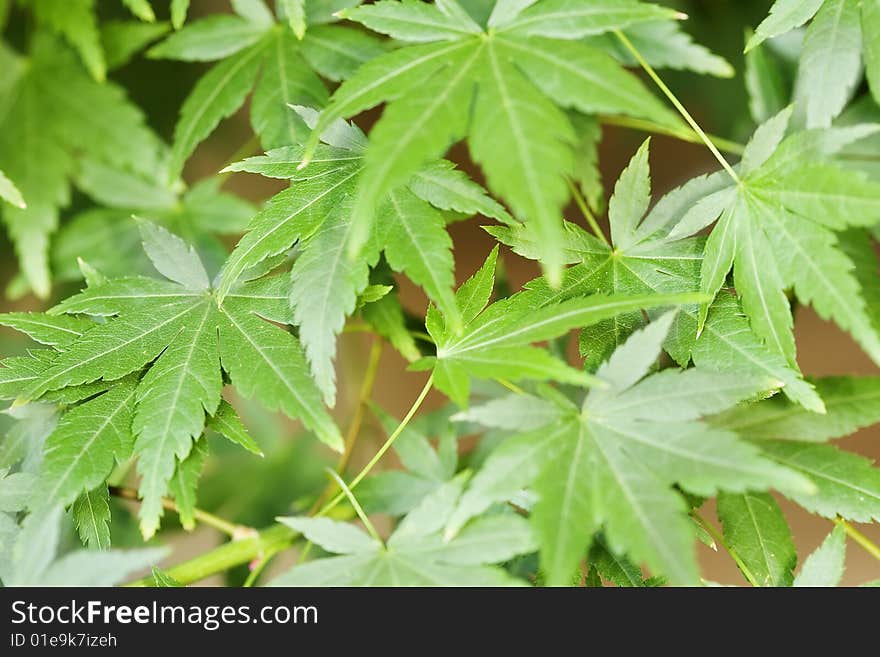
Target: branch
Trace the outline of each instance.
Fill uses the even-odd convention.
[[[257,559],[263,559],[267,555],[290,547],[300,535],[292,529],[280,524],[276,524],[258,532],[253,536],[230,541],[208,552],[165,570],[168,575],[183,584],[192,583]],[[154,585],[153,577],[147,577],[124,585],[131,587],[149,587]]]
[[[203,510],[197,508],[193,510],[193,517],[204,525],[210,526],[235,539],[251,535],[256,531],[252,528],[232,523]],[[135,490],[117,486],[108,486],[108,490],[111,496],[127,500],[140,504],[142,501]],[[180,515],[180,511],[173,500],[166,498],[161,498],[161,504],[164,509],[172,511]]]
[[[344,450],[337,465],[335,472],[341,475],[347,466],[359,435],[367,404],[371,396],[375,384],[382,347],[381,338],[375,337],[372,343],[367,366],[362,383],[354,414],[350,423],[344,439]],[[336,489],[336,482],[331,480],[316,500],[310,512],[315,513]]]

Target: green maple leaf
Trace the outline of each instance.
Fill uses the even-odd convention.
[[[740,440],[731,432],[715,429],[698,419],[770,389],[776,383],[765,378],[731,377],[699,369],[664,371],[645,377],[657,358],[675,315],[669,312],[632,335],[596,373],[606,385],[592,389],[581,406],[559,399],[557,417],[543,427],[506,440],[494,450],[475,477],[447,525],[447,535],[454,535],[464,522],[497,501],[507,500],[524,486],[530,486],[539,497],[531,515],[540,539],[542,565],[551,584],[565,584],[598,530],[603,529],[610,548],[615,554],[626,554],[679,584],[696,583],[697,570],[693,547],[693,535],[683,498],[671,488],[674,483],[697,495],[709,495],[719,490],[762,490],[770,486],[807,491],[813,488],[803,477],[764,458],[756,448]]]
[[[573,368],[546,350],[531,346],[535,342],[557,338],[574,329],[595,325],[622,314],[632,313],[645,308],[656,308],[692,302],[697,298],[692,294],[602,295],[569,298],[560,302],[556,299],[548,299],[538,290],[526,290],[487,306],[492,291],[497,253],[493,251],[481,269],[460,287],[455,296],[464,328],[458,331],[433,307],[428,308],[426,326],[437,347],[436,356],[422,358],[412,366],[416,369],[433,369],[435,385],[461,407],[467,405],[471,378],[522,380],[551,380],[580,385],[589,385],[595,380],[588,373]]]
[[[803,508],[828,518],[842,517],[859,522],[880,521],[880,469],[873,466],[871,460],[822,442],[851,435],[862,428],[880,422],[880,380],[876,377],[831,377],[817,380],[817,389],[826,403],[827,414],[818,416],[777,397],[757,404],[733,409],[710,419],[714,426],[734,431],[750,440],[770,458],[802,474],[813,482],[815,490],[811,495],[789,494]]]
[[[488,197],[482,189],[447,162],[433,163],[416,173],[410,185],[390,191],[380,211],[382,217],[367,247],[352,259],[345,253],[345,246],[353,228],[355,191],[364,166],[363,151],[366,139],[356,127],[340,120],[330,128],[316,151],[311,168],[299,170],[304,151],[302,146],[283,147],[234,165],[229,170],[258,173],[270,177],[290,180],[291,187],[270,199],[262,211],[256,215],[222,270],[217,294],[221,300],[243,271],[288,250],[296,243],[298,254],[291,271],[290,299],[299,333],[316,379],[328,403],[335,401],[335,374],[333,368],[337,335],[342,329],[346,318],[356,310],[357,298],[369,284],[369,272],[383,250],[389,265],[423,287],[428,295],[454,322],[461,323],[452,289],[454,264],[444,211],[472,214],[478,212],[503,220],[512,221],[504,208]],[[311,109],[296,108],[312,126],[316,116]]]
[[[874,0],[777,0],[746,46],[747,53],[767,39],[782,35],[812,20],[806,31],[798,69],[797,98],[801,102],[807,128],[828,127],[833,119],[840,114],[860,81],[863,59],[871,91],[876,99],[880,99],[880,2]]]
[[[81,333],[72,339],[64,332],[63,349],[49,356],[24,357],[2,371],[19,386],[18,400],[32,400],[66,391],[75,393],[68,403],[80,402],[67,411],[48,440],[42,475],[49,501],[66,505],[104,481],[116,463],[137,455],[140,483],[142,532],[149,537],[156,529],[162,513],[161,499],[176,471],[182,478],[171,488],[191,496],[193,478],[187,459],[211,416],[214,427],[252,452],[256,448],[228,407],[220,405],[224,370],[241,395],[258,397],[264,405],[300,420],[330,446],[340,450],[342,442],[337,428],[321,406],[319,393],[309,375],[299,344],[292,335],[260,318],[284,321],[289,313],[285,296],[278,292],[278,276],[247,281],[230,290],[222,308],[217,305],[200,259],[185,242],[156,225],[141,223],[146,254],[166,280],[141,277],[110,279],[64,301],[50,315],[10,316],[4,322],[45,340],[59,341],[57,320],[71,313],[107,318],[84,330],[83,320],[61,323],[61,328]]]
[[[212,133],[220,121],[237,111],[253,89],[250,113],[251,125],[266,149],[296,143],[307,134],[307,129],[299,117],[288,109],[289,103],[323,107],[329,94],[319,76],[338,81],[349,76],[362,64],[383,52],[383,45],[374,37],[348,27],[330,24],[338,19],[326,10],[332,3],[325,1],[307,2],[301,19],[309,24],[301,35],[287,21],[279,23],[261,0],[232,3],[237,15],[217,14],[195,21],[177,31],[148,51],[148,56],[189,61],[220,61],[199,80],[182,106],[175,132],[168,172],[169,180],[175,180],[197,145]]]
[[[670,234],[670,229],[679,223],[712,214],[733,193],[723,172],[696,178],[666,195],[645,215],[650,199],[648,145],[646,141],[621,176],[609,205],[609,217],[612,235],[611,244],[606,244],[574,224],[566,222],[563,258],[574,266],[566,270],[560,288],[554,289],[539,279],[526,285],[547,304],[597,293],[628,295],[677,294],[699,290],[705,240],[701,237],[683,238]],[[681,366],[691,361],[703,368],[779,380],[786,395],[814,411],[823,410],[822,401],[795,366],[763,345],[759,337],[751,331],[735,298],[723,291],[711,307],[699,333],[700,306],[684,305],[665,344],[667,350]],[[638,311],[609,318],[581,334],[580,349],[591,370],[597,367],[645,320]],[[527,225],[487,227],[488,232],[524,257],[538,258],[537,234]]]
[[[272,581],[274,586],[507,586],[525,584],[490,564],[502,563],[520,554],[533,552],[536,546],[534,535],[527,521],[512,513],[486,516],[469,523],[453,540],[444,540],[441,531],[461,492],[463,480],[460,476],[444,485],[428,496],[400,522],[385,545],[352,525],[322,518],[288,517],[280,520],[329,552],[341,555],[301,564]]]
[[[827,158],[848,143],[876,130],[869,126],[802,132],[783,138],[791,112],[788,108],[759,128],[746,148],[740,168],[741,181],[704,196],[669,232],[670,241],[695,233],[719,218],[706,242],[700,276],[702,291],[713,296],[723,287],[728,271],[733,267],[733,283],[754,331],[770,350],[785,358],[794,369],[796,362],[791,313],[784,290],[790,286],[801,303],[811,304],[821,317],[833,320],[851,335],[876,362],[880,362],[880,339],[869,315],[853,261],[840,246],[835,232],[854,226],[872,226],[880,216],[880,187],[855,172],[847,172],[829,162]],[[707,315],[707,305],[700,312],[701,327]]]
[[[541,238],[541,259],[553,281],[559,279],[561,230],[559,218],[568,195],[565,178],[573,174],[575,132],[562,107],[589,114],[601,112],[628,114],[678,126],[678,120],[605,51],[582,42],[581,38],[640,23],[677,17],[676,12],[653,5],[623,0],[605,0],[584,4],[558,0],[520,3],[498,2],[485,26],[477,23],[454,0],[432,4],[387,0],[345,11],[343,16],[411,44],[369,62],[335,92],[312,135],[304,160],[311,160],[321,134],[339,117],[351,117],[384,101],[388,105],[371,133],[363,175],[357,188],[355,229],[349,249],[355,252],[368,241],[374,216],[388,193],[408,180],[422,164],[443,154],[451,144],[467,136],[471,157],[484,168],[489,188],[509,201],[518,216],[533,222]]]
[[[37,31],[25,56],[21,56],[4,46],[0,46],[0,66],[4,71],[4,92],[11,100],[0,109],[0,168],[14,181],[23,198],[10,197],[12,205],[3,204],[0,210],[28,284],[41,297],[47,296],[51,285],[48,258],[49,238],[58,226],[59,210],[70,203],[70,183],[80,162],[87,158],[116,169],[147,174],[156,170],[161,147],[158,138],[145,126],[143,114],[126,99],[120,87],[111,83],[100,84],[90,77],[67,47],[44,31]]]

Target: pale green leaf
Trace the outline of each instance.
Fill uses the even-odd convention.
[[[743,207],[744,212],[737,218],[736,249],[734,275],[734,283],[744,310],[749,317],[751,326],[757,335],[762,338],[770,350],[783,356],[792,366],[796,363],[793,321],[788,301],[784,293],[783,279],[761,227],[768,215],[760,205],[746,201]]]
[[[533,37],[526,39],[500,39],[503,52],[521,68],[535,85],[559,104],[589,114],[600,113],[617,114],[647,118],[668,126],[678,127],[681,119],[650,93],[638,78],[627,71],[609,55],[600,50],[579,42]]]
[[[472,406],[467,410],[456,414],[451,417],[452,421],[467,422],[475,422],[485,427],[506,429],[522,431],[531,431],[547,425],[559,418],[560,410],[558,406],[551,402],[536,396],[525,394],[513,394],[488,401],[483,404]]]
[[[642,22],[648,22],[671,18],[681,18],[681,14],[673,10],[656,5],[628,0],[593,0],[587,4],[576,0],[544,0],[525,9],[514,20],[503,27],[504,31],[518,34],[544,36],[561,39],[575,39],[623,28]]]
[[[208,275],[201,260],[193,247],[177,236],[158,225],[148,221],[140,220],[138,224],[143,243],[144,250],[150,259],[157,271],[170,280],[194,291],[206,291],[210,286]]]
[[[226,58],[248,47],[260,39],[265,31],[265,27],[239,17],[225,14],[216,14],[196,21],[173,33],[160,43],[149,49],[147,55],[152,58],[174,59],[184,61],[212,61]]]
[[[386,52],[385,44],[371,34],[345,26],[333,25],[311,25],[301,43],[301,54],[311,67],[323,77],[335,81],[345,80],[353,76],[361,66]]]
[[[522,489],[530,484],[541,472],[548,461],[553,459],[563,446],[563,439],[571,429],[570,423],[559,422],[547,427],[508,438],[494,449],[480,469],[474,476],[448,520],[445,531],[447,537],[456,535],[468,520],[480,514],[496,502],[502,502],[512,498]]]
[[[167,553],[166,547],[145,549],[115,550],[97,552],[90,550],[81,550],[69,553],[52,563],[43,575],[32,585],[52,586],[107,587],[122,583],[132,575],[160,561]]]
[[[770,117],[759,126],[750,139],[743,152],[740,168],[743,174],[747,174],[757,169],[769,159],[780,145],[786,133],[792,113],[793,107],[787,107]]]
[[[764,453],[786,467],[801,473],[814,484],[816,491],[813,495],[785,492],[805,509],[831,519],[839,516],[859,522],[871,522],[880,520],[880,469],[874,467],[870,460],[849,452],[840,450],[833,446],[791,441],[762,441],[757,445]]]
[[[272,12],[267,6],[264,0],[231,0],[232,9],[235,13],[253,23],[261,26],[265,28],[272,26],[275,22]]]
[[[746,45],[746,52],[751,50],[767,39],[781,35],[803,25],[814,16],[826,0],[776,0],[768,15],[756,29],[755,33]]]
[[[793,583],[793,587],[834,587],[839,585],[844,573],[846,546],[846,534],[842,526],[837,526],[825,539],[817,549],[807,557]]]
[[[372,30],[388,35],[396,39],[409,42],[425,42],[455,39],[480,32],[480,28],[463,12],[452,14],[442,11],[439,2],[435,5],[415,0],[380,0],[375,3],[346,10],[342,13],[343,17],[363,24]]]
[[[0,512],[15,514],[28,508],[31,499],[36,489],[37,479],[33,474],[26,472],[17,472],[10,474],[4,468],[0,473]]]
[[[732,78],[736,72],[728,61],[693,40],[678,21],[667,20],[635,24],[625,29],[625,34],[642,55],[653,67],[691,71],[723,78]],[[616,56],[628,65],[637,65],[634,59],[613,34],[605,37]]]
[[[798,72],[795,96],[804,106],[806,113],[806,127],[811,128],[825,128],[830,126],[833,119],[840,114],[860,81],[862,36],[860,23],[859,0],[825,0],[806,32]]]
[[[279,521],[304,535],[309,540],[326,550],[338,554],[356,554],[374,550],[377,546],[376,541],[363,531],[350,524],[323,518],[293,517],[280,517]]]
[[[712,424],[738,432],[747,438],[819,442],[847,436],[864,427],[880,422],[880,378],[867,377],[829,377],[815,381],[816,391],[824,401],[825,413],[820,415],[777,396],[754,406],[736,408],[713,418]]]

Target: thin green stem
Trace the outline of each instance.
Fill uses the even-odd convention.
[[[593,232],[605,245],[610,247],[610,243],[602,231],[594,214],[590,209],[579,189],[572,180],[568,179],[567,182],[572,195],[577,205]]]
[[[518,395],[526,394],[524,390],[520,387],[513,383],[507,380],[502,378],[498,378],[497,381],[503,386]]]
[[[846,534],[877,560],[880,560],[880,547],[854,527],[848,523],[845,519],[839,517],[834,519],[835,524],[842,527],[845,530]]]
[[[703,130],[680,101],[659,76],[652,66],[648,63],[624,33],[620,30],[615,30],[615,34],[624,46],[633,56],[691,127],[700,137],[721,165],[738,185],[742,181],[709,137]]]
[[[429,377],[418,397],[400,423],[372,458],[351,482],[349,486],[352,490],[363,480],[391,447],[409,423],[420,407],[433,385],[433,373]],[[336,506],[345,498],[345,493],[341,492],[319,511],[317,515],[324,515]]]
[[[212,527],[233,538],[238,538],[256,530],[232,523],[203,510],[196,508],[193,512],[193,517],[200,523]],[[141,500],[135,490],[117,486],[108,486],[110,495],[140,504]],[[181,514],[175,502],[167,498],[161,498],[162,508]]]
[[[713,540],[727,552],[735,562],[746,579],[752,587],[758,587],[759,585],[757,580],[747,566],[732,547],[728,545],[723,536],[710,522],[705,519],[694,509],[691,513],[692,518],[709,533]]]
[[[355,496],[349,487],[338,473],[331,469],[327,468],[328,473],[338,485],[349,501],[358,517],[361,521],[372,538],[378,542],[384,545],[383,541]]]
[[[623,116],[611,115],[599,115],[598,118],[601,123],[620,127],[629,128],[646,132],[664,135],[691,143],[703,145],[704,141],[696,131],[678,129],[660,124],[649,120]],[[719,150],[739,156],[743,154],[745,148],[743,144],[714,135],[706,133]]]

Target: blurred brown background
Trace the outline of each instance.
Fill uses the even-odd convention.
[[[663,72],[663,76],[706,131],[743,142],[753,128],[748,116],[742,76],[743,64],[741,54],[745,27],[757,25],[771,4],[765,0],[692,0],[661,3],[676,6],[692,16],[686,28],[697,40],[729,59],[738,73],[733,79],[715,79],[688,73]],[[132,97],[146,112],[154,129],[170,140],[178,107],[206,66],[140,59],[122,69],[114,77],[129,89]],[[800,307],[796,313],[796,333],[800,365],[809,376],[880,373],[849,337],[815,315],[811,309]],[[651,158],[655,198],[693,176],[718,167],[706,148],[660,136],[653,136]],[[246,108],[227,121],[198,150],[187,166],[186,179],[191,182],[217,172],[251,136]],[[424,382],[425,374],[405,372],[405,362],[388,348],[384,348],[374,400],[399,417],[406,411]],[[358,333],[341,336],[338,366],[341,394],[335,415],[344,428],[355,404],[371,338]],[[493,246],[493,240],[480,228],[478,219],[452,225],[458,281],[464,280],[476,270]],[[646,135],[630,130],[608,127],[604,129],[600,162],[607,191]],[[782,500],[783,508],[792,525],[801,560],[818,545],[833,526],[830,521],[809,514]],[[729,555],[699,546],[706,578],[724,583],[744,583]],[[880,577],[880,564],[851,541],[848,545],[846,584],[855,584]],[[274,181],[246,175],[234,175],[225,187],[257,202],[282,188]],[[211,530],[200,530],[176,538],[173,562],[200,552],[219,539]],[[503,264],[513,289],[539,273],[535,264],[502,250]],[[844,447],[875,459],[880,458],[880,427],[873,427],[843,441]],[[375,422],[367,419],[353,463],[367,459],[385,437]],[[405,280],[399,280],[405,305],[415,314],[423,316],[427,301],[422,294]],[[16,269],[5,237],[0,237],[0,290],[8,282]],[[225,0],[193,0],[189,19],[229,8]],[[0,346],[4,355],[24,347],[9,331],[0,333]],[[14,302],[0,301],[0,310],[40,308],[35,299],[25,298]],[[480,172],[467,162],[466,148],[454,147],[452,157],[478,179]],[[880,542],[880,526],[858,526],[873,541]],[[426,404],[428,408],[439,406],[445,399],[433,393]],[[375,112],[358,123],[366,129],[376,116]],[[573,221],[581,221],[573,206],[566,215]],[[708,504],[704,515],[714,520],[714,510]],[[226,498],[238,492],[225,489]],[[220,515],[228,504],[220,503]]]

